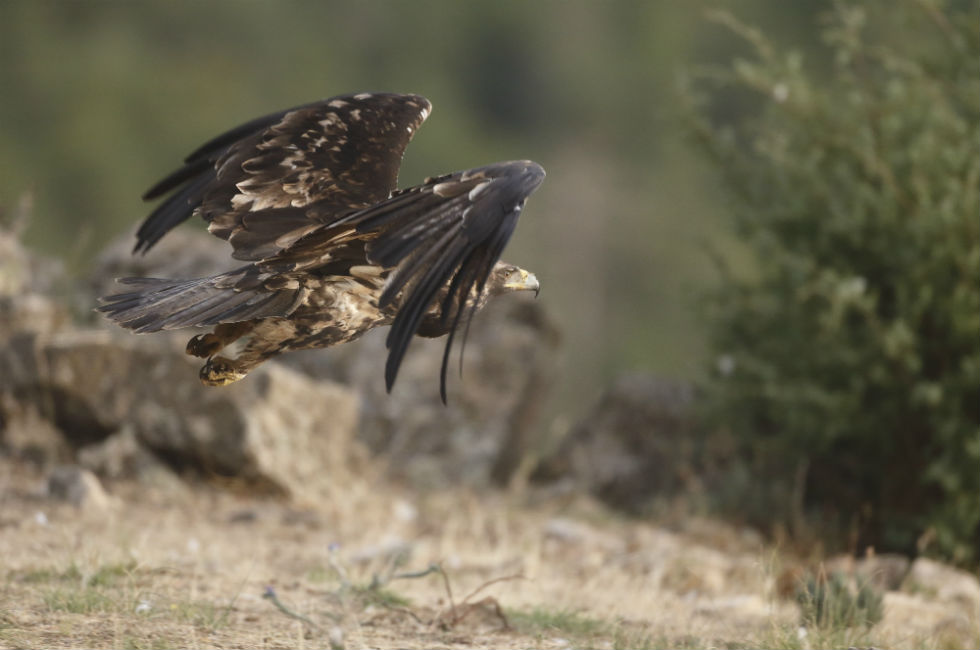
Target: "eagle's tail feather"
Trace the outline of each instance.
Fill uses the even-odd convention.
[[[247,267],[239,270],[204,278],[177,280],[154,278],[126,278],[118,280],[133,290],[100,298],[98,310],[119,325],[139,333],[145,333],[194,326],[214,325],[219,323],[236,322],[276,316],[288,316],[298,303],[300,289],[291,289],[271,291],[249,280],[254,267]]]

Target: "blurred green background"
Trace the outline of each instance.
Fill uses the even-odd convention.
[[[640,368],[684,378],[699,378],[705,366],[706,344],[696,302],[716,279],[705,248],[708,244],[738,253],[726,225],[726,209],[715,173],[684,142],[677,77],[689,65],[728,62],[747,48],[726,30],[703,19],[705,9],[718,2],[252,2],[63,2],[5,0],[0,6],[0,205],[11,206],[29,189],[36,204],[27,239],[37,249],[63,257],[74,274],[82,275],[105,243],[134,227],[148,211],[139,195],[202,141],[253,116],[339,93],[375,90],[421,93],[434,103],[434,113],[407,151],[399,184],[415,184],[425,176],[507,159],[532,158],[547,168],[549,178],[532,200],[505,258],[535,271],[544,285],[540,298],[563,324],[566,360],[557,398],[572,419],[582,412],[614,373]],[[730,5],[743,20],[760,25],[779,44],[806,52],[810,66],[827,68],[814,24],[827,3],[748,0]],[[722,122],[747,109],[735,99],[717,109]]]

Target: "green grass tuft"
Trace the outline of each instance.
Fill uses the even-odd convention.
[[[65,612],[79,614],[104,613],[118,609],[115,602],[106,594],[102,590],[90,587],[72,588],[63,588],[59,587],[46,592],[43,596],[44,604],[50,612]]]
[[[121,580],[130,576],[136,571],[137,567],[135,562],[131,561],[124,563],[116,563],[105,565],[100,567],[85,579],[85,583],[89,586],[94,587],[105,587],[118,585]]]
[[[389,589],[378,587],[355,587],[353,591],[370,603],[388,607],[407,607],[411,605],[411,600]]]
[[[14,574],[11,577],[25,583],[34,584],[40,584],[56,582],[79,582],[82,578],[82,573],[79,569],[76,564],[72,563],[66,570],[59,570],[48,567],[33,569],[21,574]]]
[[[177,619],[196,627],[213,631],[223,627],[228,623],[231,606],[220,606],[208,601],[189,601],[187,602],[179,602],[171,604],[171,608]]]
[[[550,610],[539,606],[525,611],[521,610],[508,610],[506,614],[509,622],[518,631],[530,634],[560,634],[566,636],[586,639],[612,634],[612,627],[608,623],[586,616],[570,610]]]

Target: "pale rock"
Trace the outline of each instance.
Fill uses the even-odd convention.
[[[358,403],[355,394],[340,385],[312,379],[276,363],[267,363],[244,380],[223,388],[202,387],[197,378],[198,361],[188,357],[166,337],[154,341],[149,337],[116,336],[106,331],[68,331],[32,338],[21,346],[0,349],[0,393],[20,395],[21,401],[45,406],[45,413],[75,449],[112,445],[105,440],[128,429],[139,445],[180,473],[191,471],[207,476],[235,477],[258,489],[294,496],[332,491],[342,496],[345,482],[353,480],[365,455],[356,442]],[[142,462],[123,436],[116,447],[123,457],[113,460],[95,450],[87,460],[103,468],[125,468],[128,462],[138,472]]]
[[[692,545],[683,549],[676,557],[672,558],[669,564],[662,573],[661,586],[682,595],[688,594],[703,597],[715,597],[727,591],[731,576],[737,567],[734,559],[726,554],[710,548],[698,545]]]
[[[980,610],[956,607],[950,608],[948,603],[938,602],[928,595],[900,592],[888,592],[884,594],[883,605],[884,609],[883,618],[878,627],[884,629],[901,629],[906,637],[921,636],[931,637],[943,644],[935,647],[975,647],[977,630],[980,625]]]
[[[99,511],[107,511],[110,507],[110,500],[97,477],[91,472],[77,466],[57,466],[49,475],[47,482],[47,494],[51,498],[67,502],[80,509]]]
[[[447,375],[448,404],[443,405],[439,396],[439,371],[447,338],[414,338],[390,394],[385,390],[383,369],[387,353],[385,342],[387,328],[373,330],[354,342],[326,350],[305,351],[284,355],[281,361],[313,377],[337,381],[356,390],[361,400],[361,428],[359,437],[370,450],[386,460],[389,474],[418,486],[436,488],[463,483],[471,485],[507,485],[532,448],[556,369],[560,335],[556,324],[541,304],[525,294],[496,297],[473,319],[466,341],[461,374],[458,357],[462,335],[457,336]]]
[[[924,557],[919,557],[913,563],[903,583],[903,590],[913,592],[920,591],[933,595],[939,600],[948,604],[957,604],[976,613],[980,608],[980,580],[976,574],[961,570]]]
[[[694,390],[691,385],[642,374],[629,374],[621,377],[603,394],[598,403],[580,423],[574,426],[555,451],[538,465],[531,477],[536,483],[550,483],[570,478],[577,488],[594,495],[609,505],[632,511],[642,511],[653,498],[670,495],[692,487],[694,480],[695,449],[693,431],[695,424],[692,409]]]

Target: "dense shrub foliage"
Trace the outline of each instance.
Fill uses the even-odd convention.
[[[731,209],[738,234],[757,255],[753,270],[724,270],[724,288],[710,300],[714,350],[718,361],[712,391],[716,411],[748,461],[729,471],[730,494],[747,513],[771,521],[775,517],[833,526],[842,545],[935,553],[962,563],[975,561],[980,550],[980,260],[980,40],[977,4],[923,0],[905,3],[836,2],[822,27],[828,60],[805,70],[799,55],[779,53],[765,36],[724,14],[714,17],[745,39],[753,54],[727,68],[693,76],[698,119],[694,130],[717,165],[732,196]],[[753,107],[733,124],[717,125],[709,117],[725,100]]]

